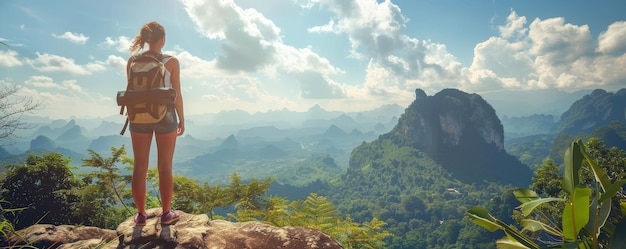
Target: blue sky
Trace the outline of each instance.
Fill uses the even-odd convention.
[[[17,85],[22,87],[19,94],[42,101],[46,107],[36,114],[57,118],[82,117],[109,117],[117,114],[114,98],[116,92],[125,88],[125,67],[130,43],[144,23],[155,20],[163,24],[167,34],[164,52],[178,57],[181,65],[181,79],[186,113],[190,115],[240,109],[251,113],[282,109],[303,111],[317,104],[328,110],[351,111],[369,110],[381,105],[395,103],[405,106],[414,100],[416,87],[433,94],[445,88],[457,88],[470,93],[484,93],[509,90],[556,89],[567,91],[601,88],[612,91],[626,86],[626,1],[425,1],[411,0],[392,1],[360,0],[234,0],[80,1],[0,0],[0,40],[9,45],[0,47],[0,85]]]

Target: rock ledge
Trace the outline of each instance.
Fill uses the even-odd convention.
[[[258,222],[240,222],[236,223],[220,220],[209,221],[206,215],[197,215],[181,212],[180,221],[170,226],[160,224],[160,208],[147,210],[148,219],[146,226],[140,227],[135,226],[132,217],[120,224],[115,231],[93,227],[64,225],[59,226],[39,224],[17,231],[18,236],[9,237],[7,243],[12,246],[23,245],[31,245],[40,248],[122,248],[126,249],[135,248],[174,248],[257,249],[281,248],[304,249],[322,248],[327,249],[335,249],[344,248],[334,239],[319,231],[303,227],[277,227]]]

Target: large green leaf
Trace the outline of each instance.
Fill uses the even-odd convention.
[[[623,180],[619,180],[610,185],[606,190],[605,188],[605,193],[601,194],[600,201],[601,202],[606,201],[604,200],[610,199],[614,196],[615,196],[618,191],[621,190],[622,187],[625,183],[626,185],[626,179],[621,179]]]
[[[578,232],[588,223],[589,219],[589,197],[591,196],[592,190],[586,187],[578,187],[573,190],[573,193],[569,196],[570,198],[565,204],[562,217],[563,234],[566,241],[572,241],[576,240]]]
[[[522,244],[528,248],[541,248],[534,241],[526,236],[520,232],[519,232],[515,226],[511,225],[504,224],[502,221],[497,220],[496,222],[501,225],[502,229],[503,228],[506,235],[511,241],[516,241]]]
[[[529,247],[527,247],[521,243],[517,242],[518,241],[513,241],[507,238],[502,238],[504,239],[501,239],[496,242],[497,248],[504,249],[526,249]]]
[[[521,189],[521,188],[513,191],[513,193],[516,199],[522,203],[524,203],[535,200],[540,199],[539,195],[535,192],[531,190],[527,189]]]
[[[528,219],[524,219],[520,222],[523,227],[524,231],[526,231],[537,232],[542,230],[548,233],[559,237],[563,237],[563,236],[562,232],[557,229],[537,220]]]
[[[555,201],[565,201],[565,199],[559,198],[542,198],[526,202],[517,207],[520,209],[524,216],[528,216],[534,209],[544,203]]]
[[[601,229],[605,224],[609,216],[611,209],[611,200],[604,201],[601,205],[598,205],[598,200],[594,199],[589,207],[590,216],[589,217],[589,221],[585,227],[585,231],[586,231],[591,235],[595,237],[599,235]],[[595,234],[591,233],[595,230]]]
[[[594,159],[591,158],[586,151],[584,144],[579,140],[575,143],[579,143],[579,146],[580,152],[587,161],[589,164],[594,174],[594,176],[597,182],[599,182],[604,192],[607,192],[607,189],[611,186],[611,182],[605,170],[599,167]]]
[[[564,174],[562,183],[562,187],[565,192],[571,195],[579,183],[579,170],[581,167],[584,156],[581,152],[580,145],[582,144],[581,140],[576,140],[578,141],[572,143],[566,150],[564,157]]]
[[[522,234],[513,226],[508,225],[490,215],[487,210],[482,207],[477,206],[467,211],[466,213],[469,219],[473,222],[492,232],[499,230],[503,230],[509,239],[513,241],[517,241],[528,248],[539,248],[539,246],[527,237]]]
[[[492,232],[497,231],[495,230],[503,229],[503,227],[496,223],[496,219],[488,213],[488,211],[482,207],[477,206],[472,208],[466,212],[467,216],[469,220],[482,227]]]

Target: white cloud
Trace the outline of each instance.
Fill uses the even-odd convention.
[[[77,84],[76,80],[66,80],[60,83],[54,82],[52,78],[45,76],[38,75],[40,76],[32,76],[24,82],[26,86],[34,88],[45,89],[51,89],[62,90],[67,93],[82,93],[83,89]]]
[[[120,36],[116,38],[107,37],[106,36],[105,41],[100,43],[99,46],[105,48],[113,48],[117,51],[123,53],[128,53],[129,49],[132,44],[132,40],[129,38],[125,36]]]
[[[218,76],[223,73],[215,66],[215,61],[208,61],[201,58],[193,55],[187,51],[181,51],[164,51],[164,53],[177,57],[180,63],[181,77],[192,79],[203,79],[208,80]]]
[[[461,64],[447,50],[445,45],[407,36],[405,32],[409,19],[401,13],[401,9],[390,1],[379,2],[375,0],[323,0],[319,2],[320,6],[327,8],[336,15],[326,25],[309,28],[309,32],[326,32],[346,35],[352,46],[351,57],[358,59],[369,60],[364,93],[371,93],[371,97],[384,96],[388,98],[394,98],[403,91],[408,91],[412,96],[414,88],[437,89],[457,86],[461,80]]]
[[[16,51],[10,50],[6,50],[8,51],[0,51],[0,66],[9,67],[21,66],[24,63],[18,58],[18,54]]]
[[[61,35],[52,34],[53,37],[59,39],[67,40],[74,43],[79,44],[84,44],[88,41],[89,37],[88,37],[83,34],[79,33],[66,32]]]
[[[324,31],[340,34],[346,34],[352,45],[352,51],[355,57],[360,58],[361,48],[367,56],[385,57],[394,50],[403,48],[404,31],[409,20],[401,12],[400,8],[389,1],[379,3],[375,0],[363,0],[359,1],[353,0],[348,1],[344,0],[326,0],[319,3],[327,8],[336,15],[336,19],[328,21],[330,25],[315,27],[308,29],[319,32]]]
[[[617,41],[626,35],[626,26],[621,22],[617,22],[610,25],[607,31],[601,33],[597,42],[593,38],[587,25],[580,26],[567,23],[560,17],[543,20],[535,19],[528,27],[524,27],[526,18],[518,16],[513,10],[507,19],[507,23],[500,27],[501,35],[497,37],[491,37],[487,41],[477,44],[474,51],[474,59],[472,65],[464,71],[464,90],[484,91],[497,90],[505,88],[522,89],[544,89],[555,88],[569,91],[592,88],[602,88],[615,89],[621,87],[626,79],[626,73],[623,69],[626,64],[626,45]]]
[[[223,75],[220,77],[202,82],[202,86],[197,88],[203,91],[199,101],[185,103],[186,109],[193,110],[194,113],[215,112],[226,110],[252,110],[256,111],[267,110],[271,110],[280,107],[288,106],[292,109],[298,109],[307,108],[291,100],[268,94],[264,88],[260,79],[253,77],[242,75]]]
[[[502,37],[506,39],[512,39],[519,38],[526,35],[528,30],[525,26],[527,22],[526,17],[523,16],[519,17],[515,11],[511,10],[511,12],[507,18],[507,23],[503,26],[499,26],[498,29]]]
[[[276,72],[290,74],[311,72],[314,71],[326,75],[341,73],[343,72],[339,69],[334,67],[329,60],[320,56],[309,48],[303,48],[299,49],[283,44],[275,44],[277,53],[275,56],[277,64],[272,68],[267,69],[266,73],[271,74]]]
[[[221,44],[216,63],[217,66],[223,69],[236,72],[240,71],[253,72],[263,68],[273,63],[273,58],[276,53],[274,45],[275,42],[280,42],[279,35],[280,30],[269,20],[256,10],[252,9],[243,9],[235,4],[232,0],[218,1],[206,1],[188,0],[183,2],[188,13],[202,34],[212,39],[221,39],[225,41]]]
[[[598,51],[605,54],[622,55],[626,53],[626,21],[620,21],[611,24],[606,31],[600,34],[599,39]]]
[[[593,46],[593,42],[589,29],[587,25],[579,26],[567,23],[565,23],[564,18],[551,18],[544,20],[536,19],[530,24],[530,28],[528,36],[532,42],[532,46],[529,51],[532,55],[544,58],[548,64],[555,65],[571,63],[577,59],[586,56],[592,56],[594,51]]]
[[[56,88],[56,89],[60,88],[58,84],[54,83],[52,78],[44,76],[31,76],[30,78],[25,81],[25,84],[30,87],[39,88]]]
[[[294,0],[294,3],[298,4],[301,8],[305,9],[309,9],[315,6],[321,0]]]
[[[535,71],[533,67],[533,60],[528,53],[529,45],[525,42],[509,42],[509,41],[499,37],[492,37],[484,42],[477,44],[474,49],[474,58],[471,67],[472,70],[490,70],[500,77],[508,77],[524,79]]]
[[[307,30],[308,32],[315,33],[338,33],[336,32],[337,28],[335,26],[335,22],[334,20],[330,20],[326,25],[312,27]]]
[[[114,100],[109,96],[104,96],[87,91],[80,86],[76,80],[64,80],[60,82],[56,82],[53,78],[41,75],[38,75],[30,77],[24,81],[24,87],[20,88],[18,95],[41,101],[44,107],[45,115],[55,118],[82,117],[98,117],[107,116],[120,110],[113,104]],[[72,108],[68,109],[68,107],[88,107],[86,108]]]
[[[127,60],[119,56],[113,55],[109,55],[107,58],[107,60],[103,62],[103,64],[118,70],[122,72],[125,72],[126,68]]]
[[[77,65],[73,59],[55,55],[45,53],[43,54],[36,52],[37,58],[33,59],[26,59],[26,63],[30,65],[37,70],[41,72],[55,72],[71,74],[76,75],[89,75],[94,72],[101,71],[105,70],[105,67],[99,64],[95,63],[90,63],[83,65]]]
[[[232,0],[210,1],[184,0],[185,8],[201,34],[211,39],[218,39],[222,40],[216,59],[210,62],[201,61],[182,52],[181,63],[187,58],[196,63],[185,69],[197,72],[204,70],[200,75],[205,75],[213,70],[223,70],[235,74],[251,74],[260,72],[271,78],[282,76],[290,77],[301,86],[300,98],[340,98],[346,94],[340,85],[329,78],[329,74],[342,73],[339,69],[335,68],[327,59],[320,56],[308,48],[297,48],[284,44],[280,38],[280,29],[270,20],[254,9],[243,9],[235,4]]]
[[[626,22],[616,22],[600,35],[598,42],[594,40],[587,25],[580,26],[566,23],[564,18],[535,19],[529,25],[525,16],[520,16],[512,9],[505,24],[498,27],[500,34],[476,45],[472,65],[464,67],[447,51],[445,45],[432,42],[428,40],[420,40],[405,35],[405,27],[409,20],[402,15],[399,8],[389,1],[380,2],[375,0],[321,0],[306,2],[318,4],[336,14],[326,25],[309,28],[309,32],[325,32],[337,34],[345,34],[352,44],[352,58],[366,59],[370,61],[367,68],[367,77],[360,94],[369,94],[369,98],[401,96],[400,92],[421,88],[427,91],[437,91],[449,87],[457,87],[469,92],[483,92],[504,89],[556,88],[566,90],[574,90],[592,87],[605,87],[614,88],[626,81],[626,74],[623,69],[626,62],[626,44],[622,42],[626,36]],[[606,55],[600,55],[594,52],[598,51]]]

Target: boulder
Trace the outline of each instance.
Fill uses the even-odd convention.
[[[16,232],[18,233],[8,239],[8,245],[31,245],[41,248],[125,248],[185,248],[248,249],[291,248],[295,249],[320,248],[328,249],[343,248],[336,240],[321,232],[313,229],[302,227],[277,227],[259,222],[232,222],[221,220],[210,221],[206,215],[202,214],[198,215],[181,212],[179,221],[171,225],[161,225],[160,220],[161,208],[147,210],[148,219],[146,226],[135,226],[132,217],[121,223],[115,231],[93,227],[62,225],[58,226],[50,225],[35,225]]]

